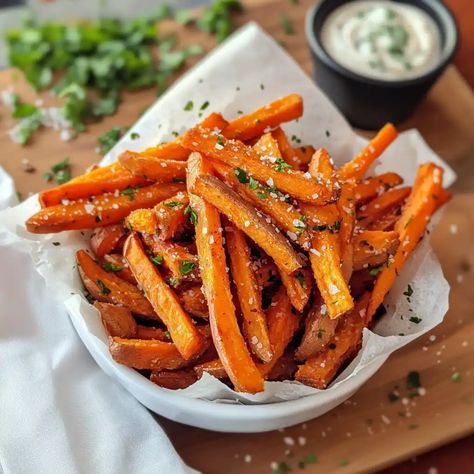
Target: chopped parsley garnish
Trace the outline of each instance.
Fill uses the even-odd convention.
[[[112,129],[98,137],[98,142],[100,146],[99,149],[100,154],[104,155],[113,148],[116,143],[118,142],[122,135],[122,129],[119,127],[113,127]]]
[[[180,263],[179,267],[179,271],[181,275],[185,276],[190,274],[196,266],[196,263],[192,261],[186,260],[184,260]]]
[[[456,383],[458,383],[462,381],[462,377],[460,373],[458,372],[453,372],[451,376],[451,380]]]
[[[326,137],[328,137],[328,139],[331,135],[329,130],[326,130],[325,133]]]
[[[408,298],[412,296],[413,294],[413,289],[410,284],[408,284],[407,289],[403,294],[404,295],[408,297]]]
[[[159,266],[163,263],[164,259],[163,256],[159,255],[157,255],[150,258],[153,263],[157,266]]]
[[[172,277],[168,279],[168,283],[169,285],[174,287],[178,285],[179,283],[179,282],[176,278]]]
[[[51,245],[56,246],[60,246],[61,244],[61,243],[56,241],[51,243],[53,244]]]
[[[234,171],[235,175],[239,181],[239,182],[243,184],[247,184],[249,182],[249,178],[246,172],[242,169],[238,167]]]
[[[266,196],[264,191],[258,191],[257,193],[257,197],[261,200],[265,199]]]
[[[107,295],[111,293],[111,291],[105,284],[101,279],[97,279],[96,281],[99,287],[101,292],[103,295]]]
[[[304,277],[303,273],[299,272],[296,276],[296,278],[302,287],[303,289],[307,289],[307,284]]]
[[[123,270],[125,268],[112,262],[106,261],[104,261],[102,267],[108,272],[119,272]]]
[[[218,145],[222,147],[224,147],[225,143],[224,141],[224,137],[222,135],[218,135],[216,140],[217,144]]]
[[[333,228],[336,232],[340,230],[341,224],[342,223],[338,220],[337,222],[336,220],[333,226]]]
[[[167,340],[171,340],[171,336],[169,331],[168,330],[164,332],[164,335]]]
[[[421,387],[421,380],[419,372],[415,371],[411,371],[407,376],[407,387],[410,389],[416,389]]]
[[[278,158],[276,161],[275,171],[279,172],[283,172],[292,169],[292,165],[289,164],[285,162],[282,158]]]
[[[287,13],[283,13],[281,17],[281,24],[284,32],[288,35],[293,35],[294,33],[294,29],[293,24],[290,18]]]
[[[312,464],[314,464],[318,462],[317,456],[316,455],[311,453],[305,456],[298,462],[298,466],[300,469],[304,469],[307,465]]]
[[[185,26],[190,24],[194,22],[195,20],[194,16],[191,10],[183,9],[182,9],[175,12],[174,18],[176,22]]]
[[[404,227],[406,229],[413,221],[413,216],[410,216],[410,217],[407,221]]]
[[[140,186],[138,185],[134,187],[130,186],[129,186],[123,190],[120,191],[120,194],[123,195],[128,196],[129,201],[133,201],[135,199],[135,195],[136,191]]]
[[[322,339],[325,331],[323,328],[318,328],[317,335],[318,338],[321,339]]]
[[[191,223],[191,224],[196,225],[198,220],[198,216],[196,212],[188,205],[185,209],[184,213],[185,215],[189,214],[189,219]]]
[[[279,462],[277,466],[273,469],[273,473],[276,474],[283,474],[291,472],[291,469],[286,462]]]
[[[249,177],[249,181],[248,182],[249,186],[252,190],[256,190],[258,186],[258,182],[252,177]]]
[[[374,277],[376,277],[379,273],[383,272],[384,267],[382,266],[378,266],[380,267],[375,267],[369,270],[369,274]]]
[[[49,171],[45,172],[43,175],[43,179],[48,182],[52,181],[54,178],[58,184],[63,184],[69,181],[72,177],[71,167],[69,162],[69,158],[65,158],[65,159],[57,163],[51,167]]]
[[[135,132],[132,132],[130,136],[132,140],[137,140],[139,137],[140,139],[140,137],[139,133]]]
[[[292,135],[291,138],[291,140],[298,144],[299,144],[303,141],[300,138],[295,135]]]
[[[182,178],[173,177],[172,181],[174,182],[172,183],[183,183],[186,181],[184,180],[186,179]]]
[[[193,100],[192,102],[191,100],[187,102],[184,107],[184,111],[192,111],[194,106]]]
[[[179,201],[167,201],[169,202],[164,202],[163,205],[167,207],[172,208],[178,207],[183,205],[183,203]]]
[[[422,320],[421,318],[414,316],[413,316],[409,318],[409,321],[415,323],[415,324],[419,324]]]
[[[210,104],[210,102],[208,101],[206,101],[201,105],[200,110],[203,111],[208,108],[208,107]]]
[[[337,233],[340,229],[341,225],[341,221],[335,221],[333,225],[329,225],[325,224],[321,225],[316,225],[312,227],[312,230],[317,231],[322,231],[320,232],[327,230],[331,233]]]
[[[205,9],[201,17],[197,22],[198,28],[208,33],[215,35],[218,42],[221,42],[228,37],[232,30],[232,12],[241,10],[242,6],[240,0],[213,0],[211,4]]]

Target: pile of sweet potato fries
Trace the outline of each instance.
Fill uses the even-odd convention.
[[[360,349],[363,328],[369,326],[405,262],[422,237],[432,214],[451,197],[442,186],[443,169],[429,162],[419,167],[414,187],[400,187],[403,178],[392,172],[366,178],[369,168],[398,134],[390,123],[355,157],[337,170],[327,150],[306,146],[292,147],[280,124],[300,118],[304,110],[301,97],[293,93],[253,112],[228,121],[216,112],[175,140],[140,152],[125,151],[116,163],[93,170],[62,185],[40,193],[41,210],[26,221],[27,230],[38,234],[91,228],[90,247],[95,257],[84,250],[77,251],[78,270],[89,296],[99,311],[109,338],[110,353],[116,361],[136,369],[158,385],[171,389],[185,388],[207,372],[232,385],[236,391],[255,393],[264,390],[264,380],[296,380],[317,388],[325,388]]]

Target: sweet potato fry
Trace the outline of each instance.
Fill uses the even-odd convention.
[[[312,145],[305,145],[303,146],[294,148],[294,150],[295,154],[299,161],[301,167],[308,166],[316,150],[315,149]]]
[[[243,318],[243,331],[249,347],[253,354],[261,360],[268,363],[272,357],[272,351],[269,339],[266,318],[261,306],[261,293],[251,268],[251,261],[250,250],[245,239],[245,235],[227,220],[224,224],[226,239],[226,244],[230,260],[230,266],[232,273]]]
[[[398,134],[393,124],[387,123],[356,157],[341,167],[338,171],[338,176],[341,181],[346,181],[350,179],[361,180],[371,165],[385,150],[395,139]]]
[[[379,305],[383,303],[385,296],[390,290],[396,277],[400,272],[408,257],[414,249],[425,231],[431,216],[437,210],[437,203],[442,187],[443,169],[432,163],[428,163],[420,166],[412,191],[403,209],[402,214],[395,227],[395,231],[399,233],[400,246],[391,260],[391,264],[387,266],[378,274],[369,304],[367,317],[370,319],[375,313]]]
[[[134,338],[137,333],[137,324],[131,313],[130,309],[124,306],[96,301],[95,300],[94,305],[99,311],[103,325],[106,331],[110,336],[114,336],[126,338]]]
[[[184,310],[193,316],[198,318],[205,319],[209,319],[209,311],[206,300],[202,291],[200,285],[191,285],[176,289],[176,293],[181,304]]]
[[[291,170],[289,165],[280,160],[272,160],[271,157],[264,161],[252,148],[237,140],[228,140],[222,135],[214,134],[208,130],[200,128],[195,128],[188,131],[183,137],[183,144],[190,149],[201,153],[214,159],[225,163],[234,168],[239,168],[248,175],[278,190],[296,198],[316,204],[325,204],[333,199],[333,193],[323,185],[318,183],[309,174]]]
[[[87,200],[80,199],[72,202],[68,205],[57,205],[45,208],[30,217],[26,222],[26,227],[29,232],[36,233],[51,233],[69,230],[76,230],[96,228],[118,223],[132,211],[136,209],[150,207],[184,189],[183,184],[156,184],[137,189],[128,188],[122,191],[120,195],[106,194]]]
[[[292,380],[296,371],[298,367],[295,361],[294,356],[293,350],[288,350],[278,359],[270,372],[266,375],[266,380],[273,381],[277,381]]]
[[[168,332],[160,328],[144,326],[142,325],[137,325],[136,332],[136,339],[140,339],[151,340],[156,339],[165,342],[171,342],[171,338]]]
[[[281,193],[270,191],[264,186],[256,182],[251,185],[239,182],[233,169],[217,161],[213,161],[212,166],[222,178],[228,184],[240,195],[244,197],[254,205],[258,209],[262,211],[270,217],[282,230],[286,231],[286,235],[293,241],[297,241],[303,248],[307,248],[309,243],[310,238],[306,228],[305,219],[301,212],[292,203],[287,202],[287,199],[281,199]]]
[[[102,267],[105,271],[115,273],[119,277],[124,280],[136,286],[137,284],[135,278],[131,272],[126,261],[122,255],[118,254],[107,254],[103,256]]]
[[[125,235],[125,229],[119,224],[114,225],[110,225],[102,228],[95,229],[91,235],[90,242],[90,246],[95,255],[100,258],[109,253],[113,251],[116,247],[121,238]]]
[[[48,207],[60,204],[64,201],[76,200],[82,198],[86,198],[110,192],[120,191],[129,188],[134,188],[138,186],[146,186],[151,183],[142,177],[135,176],[129,171],[122,167],[118,161],[106,166],[97,168],[89,172],[75,178],[62,185],[43,191],[39,193],[39,200],[42,207]]]
[[[157,146],[148,148],[140,153],[145,156],[150,156],[163,159],[182,160],[187,160],[189,156],[190,152],[181,145],[181,136],[174,141],[157,145]],[[229,124],[220,113],[212,113],[204,119],[200,124],[201,127],[221,131]]]
[[[113,273],[109,273],[102,269],[84,250],[78,250],[76,254],[76,259],[80,275],[84,285],[94,298],[102,302],[118,304],[125,306],[133,312],[143,317],[150,319],[159,319],[157,315],[150,304],[140,291],[133,285],[121,279]]]
[[[144,156],[138,153],[130,151],[124,151],[118,159],[122,166],[128,170],[134,175],[142,177],[146,179],[163,183],[180,182],[184,179],[186,172],[186,162],[177,160],[167,160],[149,156]]]
[[[132,231],[148,234],[155,234],[158,228],[158,222],[155,213],[153,209],[136,209],[129,214],[125,219],[124,224],[126,228]]]
[[[189,202],[189,199],[186,193],[181,192],[176,195],[156,205],[154,209],[158,223],[158,235],[161,240],[169,240],[181,234],[184,229],[187,218],[187,210]]]
[[[339,234],[339,238],[341,249],[340,253],[341,257],[342,273],[347,283],[350,279],[353,268],[353,249],[352,240],[355,223],[355,212],[354,189],[352,184],[346,183],[342,188],[339,200],[337,201],[337,205],[341,217]]]
[[[333,161],[326,149],[322,148],[316,150],[309,164],[308,170],[311,175],[316,179],[324,183],[328,186],[333,187],[336,174]]]
[[[133,233],[127,240],[124,249],[124,255],[135,277],[142,288],[154,309],[168,328],[172,339],[180,353],[186,360],[190,359],[200,352],[203,346],[203,339],[189,316],[182,308],[173,290],[168,286],[155,265],[149,259],[137,234]]]
[[[273,262],[262,263],[258,262],[253,262],[252,269],[254,273],[256,281],[258,286],[261,290],[275,284],[280,281],[280,276],[278,270],[276,266]]]
[[[369,178],[363,182],[356,185],[354,189],[354,196],[358,205],[362,204],[382,194],[389,189],[403,183],[403,180],[397,173],[390,172]]]
[[[182,369],[184,370],[168,371],[153,371],[150,376],[150,381],[161,387],[173,390],[182,389],[186,388],[196,382],[197,378],[195,372],[191,369]]]
[[[394,254],[398,248],[399,244],[398,233],[394,231],[385,232],[383,231],[364,231],[354,236],[353,245],[354,252],[353,257],[353,265],[355,271],[361,270],[368,267],[378,266],[386,263],[390,255]]]
[[[390,212],[371,222],[366,224],[366,230],[375,231],[391,231],[394,229],[395,225],[400,217],[400,209],[395,209]]]
[[[186,366],[189,362],[182,357],[175,344],[170,342],[165,342],[155,339],[151,340],[131,339],[116,337],[111,337],[109,341],[109,349],[112,356],[115,361],[124,365],[137,369],[162,370],[166,369],[171,370],[178,369]]]
[[[268,255],[272,257],[281,270],[290,273],[294,272],[301,267],[301,263],[300,258],[285,238],[259,213],[246,201],[242,199],[239,195],[228,186],[214,176],[206,175],[197,176],[194,185],[189,189],[195,194],[204,199],[209,203],[216,207],[220,212],[229,217],[234,224],[262,248]]]
[[[312,239],[312,246],[309,255],[314,276],[322,297],[327,307],[328,315],[332,320],[352,309],[354,305],[348,286],[341,269],[341,264],[340,247],[338,235],[326,230],[314,232]]]
[[[300,344],[295,354],[296,361],[305,361],[319,352],[325,349],[327,345],[331,340],[334,334],[340,318],[336,319],[329,318],[327,312],[327,306],[323,303],[320,295],[317,295],[305,322],[305,330]]]
[[[215,359],[210,361],[195,365],[194,370],[198,378],[201,378],[204,372],[206,372],[215,377],[219,379],[227,378],[227,374],[223,365],[220,359]]]
[[[282,282],[285,287],[292,306],[299,312],[303,312],[304,309],[310,297],[313,285],[312,271],[308,268],[303,268],[290,275],[282,271],[280,275]]]
[[[263,391],[263,379],[251,357],[239,328],[232,299],[224,249],[221,231],[221,224],[218,210],[196,195],[192,194],[192,188],[198,176],[209,173],[210,169],[198,153],[192,153],[188,160],[188,168],[187,181],[191,207],[197,216],[196,229],[196,242],[201,270],[201,276],[209,309],[209,318],[214,344],[225,369],[236,390],[254,393]]]
[[[269,156],[275,158],[283,158],[277,141],[272,134],[273,133],[268,132],[261,136],[253,147],[254,150],[261,156]]]
[[[303,112],[303,102],[301,96],[296,94],[292,94],[281,98],[247,115],[241,116],[231,121],[227,127],[223,130],[223,135],[229,138],[237,138],[242,141],[248,140],[263,134],[266,129],[276,127],[282,123],[290,121],[299,118]]]
[[[402,188],[397,188],[391,189],[369,202],[365,205],[360,207],[357,215],[358,221],[358,225],[360,228],[367,229],[371,224],[380,219],[394,210],[399,209],[403,204],[411,192],[411,188],[407,187]]]
[[[301,164],[297,155],[294,150],[291,146],[287,137],[285,133],[280,126],[271,132],[271,136],[275,139],[278,145],[281,155],[285,162],[292,166],[293,170],[299,170]]]
[[[273,351],[273,356],[271,361],[267,363],[261,363],[258,367],[263,376],[267,376],[272,370],[285,351],[297,330],[300,324],[300,316],[293,313],[290,302],[285,289],[282,285],[273,297],[272,303],[266,312],[270,340]]]
[[[154,236],[144,235],[143,239],[148,248],[151,250],[155,257],[153,260],[156,265],[162,265],[170,271],[173,281],[172,286],[176,286],[183,281],[199,281],[199,275],[198,261],[196,255],[192,254],[184,245],[170,241],[164,241]]]
[[[351,312],[344,317],[338,326],[334,335],[327,349],[308,359],[304,364],[300,366],[296,374],[296,379],[305,384],[320,389],[326,388],[332,380],[344,362],[355,355],[360,348],[362,337],[362,332],[365,325],[365,317],[369,294],[365,294],[359,301]]]

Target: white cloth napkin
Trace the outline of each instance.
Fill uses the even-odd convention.
[[[116,382],[107,376],[95,363],[81,342],[72,326],[62,302],[47,290],[43,279],[33,268],[31,258],[18,243],[13,244],[8,234],[0,232],[0,470],[6,474],[37,473],[111,473],[116,474],[159,473],[188,474],[196,472],[185,465],[152,415]],[[0,210],[17,203],[13,181],[0,166]]]

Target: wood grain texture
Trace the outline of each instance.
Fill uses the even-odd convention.
[[[366,472],[381,468],[473,432],[474,408],[474,384],[472,364],[474,357],[474,294],[472,290],[474,257],[474,193],[455,196],[433,237],[433,242],[451,286],[451,309],[444,323],[429,335],[424,336],[392,356],[377,374],[348,402],[316,420],[279,432],[249,435],[213,433],[181,425],[159,418],[179,452],[190,465],[207,473],[271,473],[270,462],[285,461],[298,473],[298,461],[307,453],[318,455],[318,463],[305,468],[306,473]],[[0,127],[1,146],[0,163],[14,178],[21,193],[36,192],[46,186],[40,175],[52,165],[70,155],[75,176],[101,157],[95,152],[98,136],[112,127],[131,125],[141,112],[155,100],[154,91],[149,90],[131,94],[126,94],[117,114],[89,127],[89,131],[71,142],[61,142],[56,132],[45,130],[36,135],[31,145],[23,148],[11,142],[6,133],[13,123],[2,105]],[[451,67],[444,74],[412,117],[401,128],[417,127],[428,142],[460,175],[455,191],[473,191],[474,163],[471,152],[474,148],[474,100],[472,92],[455,68]],[[304,13],[312,2],[303,0],[297,6],[286,0],[255,0],[244,2],[248,9],[237,18],[239,25],[254,19],[277,39],[284,42],[289,53],[311,74],[311,63],[303,31]],[[419,370],[426,395],[409,401],[408,407],[400,401],[390,403],[387,395],[398,385],[402,394],[406,393],[406,376],[409,370]],[[34,98],[34,94],[20,77],[4,70],[0,75],[0,90],[13,85],[25,100]],[[209,50],[213,45],[213,40],[195,30],[180,27],[187,44],[198,41]],[[295,27],[295,35],[285,35],[281,26],[281,14],[288,13]],[[36,173],[27,174],[22,170],[21,159],[28,159],[37,169]],[[451,382],[452,370],[460,371],[463,378],[461,383]],[[176,26],[166,23],[162,28],[163,34]],[[398,416],[408,408],[411,414],[410,418]],[[348,460],[348,466],[339,466],[343,460]],[[246,455],[251,455],[251,462],[245,462]]]

